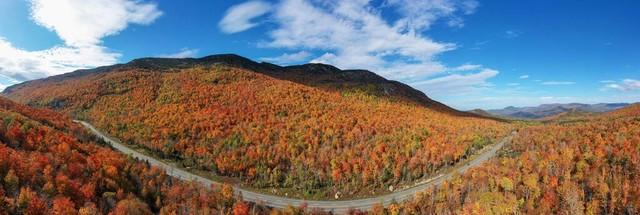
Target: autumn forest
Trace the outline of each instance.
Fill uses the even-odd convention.
[[[358,82],[349,71],[330,71],[329,67],[301,76],[306,71],[315,70],[323,65],[311,65],[291,69],[275,66],[238,64],[238,58],[216,63],[156,61],[150,64],[136,62],[123,66],[84,71],[28,82],[6,89],[0,105],[0,214],[319,214],[332,212],[308,207],[304,204],[280,208],[269,207],[262,202],[245,201],[233,188],[238,187],[265,194],[290,198],[327,201],[360,199],[392,194],[446,176],[441,182],[418,192],[409,200],[376,204],[369,210],[350,209],[348,213],[363,214],[640,214],[640,111],[637,105],[606,113],[573,118],[569,120],[523,121],[458,112],[419,94],[413,95],[408,87],[391,82]],[[74,121],[85,121],[122,143],[149,156],[175,164],[180,168],[223,183],[208,187],[196,181],[189,181],[167,175],[165,170],[117,151]],[[499,143],[505,143],[494,155],[487,151]],[[482,163],[472,162],[485,155],[492,156]],[[466,172],[454,173],[464,165],[472,165]]]

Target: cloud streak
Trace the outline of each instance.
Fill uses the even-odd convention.
[[[199,50],[197,49],[193,49],[183,48],[178,52],[171,54],[160,55],[157,57],[166,58],[192,58],[196,56],[198,54]]]
[[[615,83],[608,82],[606,83],[610,83],[605,85],[605,88],[613,89],[621,91],[626,91],[624,92],[631,91],[640,90],[640,81],[638,80],[630,79],[626,79],[618,83]]]
[[[254,27],[259,24],[252,22],[252,20],[269,12],[272,8],[271,4],[263,1],[249,1],[232,7],[228,9],[223,19],[219,22],[219,26],[223,33],[231,34],[241,32],[249,29]]]
[[[291,53],[285,53],[279,56],[275,57],[264,57],[259,60],[264,61],[277,64],[286,64],[300,62],[308,59],[311,55],[312,54],[306,51],[299,51],[301,52]]]
[[[487,80],[499,74],[498,70],[488,69],[483,69],[479,72],[470,74],[454,74],[423,81],[411,83],[411,85],[417,87],[435,95],[450,94],[462,94],[479,91],[478,90],[492,86]]]
[[[505,32],[505,37],[509,39],[517,38],[518,37],[522,35],[522,32],[517,30],[508,30],[506,31]]]

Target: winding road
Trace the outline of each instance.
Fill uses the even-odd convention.
[[[233,186],[237,196],[241,195],[244,201],[253,202],[275,208],[285,208],[288,206],[299,206],[306,202],[308,208],[316,208],[332,212],[336,214],[346,214],[350,209],[369,210],[379,203],[385,206],[393,202],[401,202],[409,199],[417,193],[422,191],[432,186],[440,185],[445,181],[453,177],[454,175],[463,173],[469,169],[477,166],[495,156],[497,151],[506,143],[511,141],[516,132],[514,132],[498,143],[491,146],[465,164],[459,165],[443,174],[417,184],[413,187],[401,190],[385,195],[363,199],[351,200],[321,201],[311,200],[295,199],[259,193],[247,190],[237,186]],[[184,180],[191,181],[197,181],[209,188],[213,183],[217,185],[221,183],[191,173],[175,166],[174,164],[164,162],[136,151],[107,136],[88,123],[83,121],[74,121],[81,124],[93,133],[104,140],[114,148],[137,159],[149,162],[152,165],[157,166],[166,170],[168,175]]]

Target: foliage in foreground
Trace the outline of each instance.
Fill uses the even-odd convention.
[[[401,206],[400,211],[411,214],[520,214],[640,214],[640,187],[637,183],[640,179],[640,107],[634,106],[605,116],[591,118],[583,122],[533,126],[521,131],[513,142],[503,153],[502,157],[473,170],[435,189],[430,190]]]
[[[198,184],[184,183],[166,175],[163,170],[130,159],[106,147],[100,146],[80,127],[61,115],[51,111],[34,109],[14,103],[4,98],[0,98],[0,164],[0,214],[150,214],[154,213],[165,214],[229,214],[268,213],[266,208],[239,201],[233,196],[233,190],[230,186],[214,187],[206,189]]]

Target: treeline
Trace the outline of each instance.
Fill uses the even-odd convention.
[[[13,92],[11,96],[25,103],[56,108],[89,121],[101,129],[127,143],[141,145],[161,156],[179,160],[186,166],[213,172],[220,175],[241,178],[247,185],[258,188],[290,188],[305,196],[332,196],[338,190],[345,194],[380,189],[429,177],[436,171],[457,162],[509,133],[506,124],[484,119],[456,117],[429,109],[414,103],[376,96],[363,89],[340,91],[324,90],[274,78],[250,71],[222,66],[162,72],[130,70],[92,74],[74,79],[63,80],[58,83],[35,83],[30,87]]]

